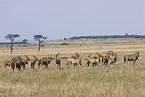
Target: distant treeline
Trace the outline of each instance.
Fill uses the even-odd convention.
[[[74,37],[68,38],[71,39],[100,39],[113,38],[145,38],[145,35],[109,35],[111,36],[106,35],[104,36],[86,36]]]
[[[24,42],[14,42],[13,44],[28,44],[30,43]],[[10,42],[0,42],[1,45],[8,44],[12,44]]]

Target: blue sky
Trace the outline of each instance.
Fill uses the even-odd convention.
[[[0,34],[1,32],[0,38],[0,42],[6,41],[5,36],[9,34],[19,34],[21,37],[15,40],[21,40],[25,39],[32,40],[34,35],[39,34],[43,35],[49,38],[49,40],[66,38],[74,36],[85,36],[89,35],[93,36],[102,35],[123,35],[126,33],[130,34],[145,35],[145,0],[0,0]]]

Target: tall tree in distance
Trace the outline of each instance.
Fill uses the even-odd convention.
[[[45,41],[48,37],[45,37],[41,35],[34,35],[35,42],[36,41],[40,42],[39,43],[39,46],[38,51],[40,51],[41,43]]]
[[[10,49],[11,47],[11,54],[13,49],[13,47],[12,49],[14,39],[18,37],[20,37],[20,35],[16,34],[7,34],[9,35],[5,36],[5,38],[11,40],[11,44]]]

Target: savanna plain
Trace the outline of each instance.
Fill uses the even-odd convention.
[[[3,97],[8,97],[6,96],[13,97],[41,97],[145,97],[145,42],[141,43],[125,43],[103,44],[95,44],[73,45],[51,45],[42,47],[40,52],[37,51],[38,46],[20,47],[14,47],[13,53],[10,55],[10,47],[1,47],[0,50],[0,96]],[[3,64],[4,60],[11,60],[11,57],[15,56],[20,56],[25,59],[24,55],[27,55],[31,59],[33,59],[32,54],[39,58],[50,56],[54,57],[58,53],[60,53],[59,57],[68,57],[72,56],[76,51],[82,58],[82,66],[75,68],[77,69],[71,68],[73,67],[68,68],[66,64],[66,59],[61,59],[61,69],[59,70],[55,68],[53,59],[47,69],[43,66],[39,70],[37,65],[37,63],[33,71],[30,67],[28,63],[25,70],[21,69],[19,72],[16,68],[14,72],[8,67],[5,68]],[[103,66],[101,62],[99,67],[93,67],[91,66],[89,67],[85,65],[85,59],[90,53],[94,56],[97,56],[96,52],[101,53],[99,54],[105,55],[105,52],[110,50],[117,53],[118,63],[117,65],[109,66],[111,65]],[[128,64],[124,64],[123,59],[124,55],[134,54],[138,50],[140,54],[138,59],[133,66],[133,62],[128,62]]]

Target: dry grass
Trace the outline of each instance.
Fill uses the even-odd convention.
[[[25,97],[32,96],[43,97],[47,96],[52,97],[97,97],[95,96],[102,97],[144,97],[145,95],[145,82],[144,84],[145,78],[145,60],[144,62],[145,54],[145,44],[143,43],[124,44],[118,43],[120,44],[102,44],[94,45],[96,44],[90,45],[81,45],[55,46],[48,46],[41,48],[40,52],[37,51],[37,47],[15,47],[13,53],[14,54],[10,54],[10,49],[7,47],[0,48],[0,97],[11,96],[27,96]],[[43,68],[39,70],[36,66],[34,71],[30,69],[29,65],[26,66],[26,70],[21,70],[19,73],[17,69],[13,72],[9,67],[5,68],[3,65],[3,60],[10,60],[12,56],[22,56],[26,55],[32,59],[32,54],[39,58],[50,55],[54,56],[58,53],[61,53],[60,56],[61,57],[74,55],[74,52],[78,52],[82,57],[83,66],[80,67],[75,70],[73,68],[69,68],[65,65],[66,61],[65,59],[62,59],[62,66],[63,70],[56,70],[52,61],[48,69]],[[105,55],[105,51],[109,51],[107,50],[112,50],[118,53],[118,58],[119,60],[118,65],[102,67],[102,63],[99,68],[97,67],[93,68],[84,66],[84,60],[90,52],[94,55],[98,52]],[[135,67],[130,61],[127,65],[123,63],[123,56],[127,54],[131,54],[136,51],[140,51],[139,61],[136,62]]]

